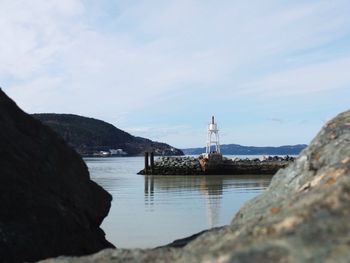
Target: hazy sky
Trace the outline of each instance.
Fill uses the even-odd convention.
[[[162,0],[156,1],[118,0],[88,0],[0,0],[0,86],[28,113],[44,112],[71,113],[102,119],[135,135],[169,143],[177,147],[205,146],[206,126],[212,114],[217,117],[222,143],[236,143],[246,145],[277,145],[307,143],[314,137],[324,122],[340,112],[350,108],[350,0],[344,0],[292,0],[211,1],[199,0]]]

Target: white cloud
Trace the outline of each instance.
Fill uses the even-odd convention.
[[[79,0],[58,0],[46,1],[5,0],[0,2],[0,28],[2,35],[0,46],[0,76],[3,80],[2,87],[28,112],[48,111],[75,113],[104,119],[129,128],[131,119],[134,124],[139,119],[166,109],[168,113],[193,115],[196,111],[185,112],[180,104],[186,102],[195,107],[214,105],[217,111],[222,110],[222,101],[238,99],[237,103],[257,94],[262,94],[268,103],[272,103],[276,96],[304,95],[332,89],[344,90],[350,83],[350,79],[346,69],[350,67],[350,51],[345,42],[350,33],[350,5],[347,0],[325,1],[295,1],[291,2],[259,1],[223,1],[219,2],[190,0],[166,1],[121,1],[104,6],[102,2],[92,4]],[[172,141],[183,141],[179,134],[158,126],[161,132],[157,135],[149,131],[137,131],[142,135]],[[200,133],[190,126],[181,133],[189,137],[188,144]],[[178,126],[178,121],[170,125],[171,119],[164,126]]]
[[[61,1],[57,0],[51,1],[42,1],[38,0],[30,1],[17,1],[3,0],[0,5],[0,27],[2,34],[2,40],[0,44],[0,72],[2,75],[7,74],[18,79],[26,79],[34,76],[39,73],[47,75],[49,70],[48,63],[56,63],[57,55],[62,46],[69,42],[69,36],[74,30],[70,30],[70,18],[79,14],[82,10],[82,5],[77,1],[73,0],[71,1],[67,0]]]
[[[244,85],[243,89],[243,93],[250,94],[259,91],[261,96],[273,97],[277,96],[306,95],[315,94],[320,91],[331,90],[335,91],[338,89],[349,89],[350,85],[350,76],[349,72],[350,64],[350,57],[346,57],[326,62],[310,65],[300,67],[296,69],[283,70],[274,72],[255,81]]]

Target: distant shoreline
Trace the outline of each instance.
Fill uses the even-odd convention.
[[[220,146],[222,155],[297,155],[308,146],[306,144],[288,145],[279,146],[273,147],[275,146],[246,146],[235,144],[223,144]],[[205,152],[205,147],[199,147],[197,148],[189,148],[181,149],[185,155],[197,155]]]

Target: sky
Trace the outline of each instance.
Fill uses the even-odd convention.
[[[259,146],[273,146],[309,143],[325,123],[337,114],[350,109],[350,0],[263,0],[249,0],[245,1],[227,0],[214,1],[204,0],[98,0],[0,0],[0,86],[27,113],[71,113],[104,120],[134,135],[168,143],[178,148],[200,147],[205,145],[207,124],[214,114],[219,125],[221,144],[232,143]]]

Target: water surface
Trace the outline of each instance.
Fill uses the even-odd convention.
[[[191,235],[205,229],[229,224],[234,215],[244,202],[254,197],[262,191],[269,185],[271,177],[266,175],[254,176],[245,175],[239,176],[150,176],[137,175],[136,173],[143,168],[143,157],[125,157],[123,158],[86,158],[85,160],[89,168],[91,178],[112,194],[113,198],[111,210],[101,226],[106,233],[107,239],[119,248],[149,248],[167,244],[177,239]]]

